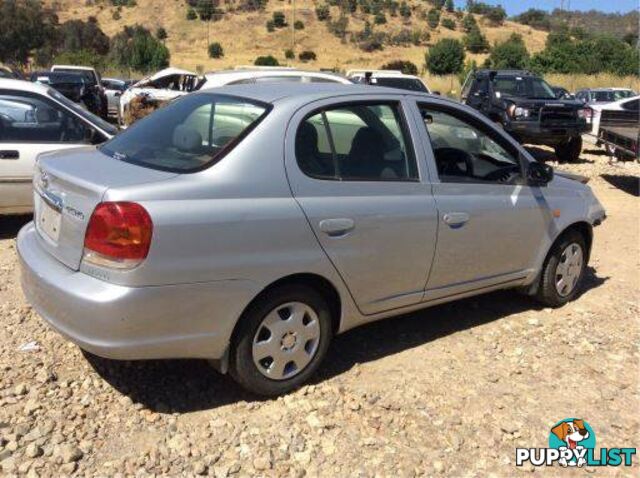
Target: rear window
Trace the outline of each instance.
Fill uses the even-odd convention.
[[[270,109],[268,105],[237,97],[204,93],[185,96],[158,110],[121,133],[100,148],[102,152],[114,158],[149,168],[182,173],[197,171],[206,168],[218,161],[247,135],[264,117]]]
[[[395,88],[412,91],[424,92],[428,92],[428,91],[422,82],[419,79],[409,78],[373,77],[371,81],[372,85]]]

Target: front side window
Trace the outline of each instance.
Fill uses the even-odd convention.
[[[176,172],[193,172],[212,165],[220,159],[240,141],[262,120],[269,110],[268,105],[251,101],[247,99],[222,95],[200,93],[186,96],[158,110],[153,114],[137,122],[100,148],[104,153],[115,158],[150,168]]]
[[[508,184],[520,177],[521,170],[517,150],[504,142],[495,141],[493,134],[489,133],[488,129],[468,118],[446,111],[438,110],[426,105],[420,105],[420,111],[429,136],[436,164],[438,175],[441,182],[466,183],[503,183]]]
[[[0,93],[0,142],[37,143],[85,143],[89,144],[105,139],[86,123],[54,103],[36,95],[29,95],[18,92]]]
[[[296,137],[296,158],[299,166],[304,173],[315,178],[358,181],[399,181],[414,180],[418,178],[415,156],[409,145],[408,135],[397,103],[368,104],[351,104],[325,109],[306,118],[299,127]]]

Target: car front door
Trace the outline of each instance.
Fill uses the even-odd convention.
[[[434,253],[437,228],[437,212],[428,181],[422,148],[416,149],[411,138],[417,134],[415,122],[406,120],[406,106],[399,96],[385,95],[374,101],[335,99],[315,103],[297,112],[290,123],[286,137],[286,167],[293,194],[304,212],[321,246],[345,282],[361,312],[371,314],[420,302]]]
[[[87,140],[90,136],[91,127],[81,119],[67,111],[55,102],[37,94],[11,90],[0,90],[0,214],[29,213],[32,209],[32,192],[31,183],[35,160],[40,153],[88,144]],[[94,135],[99,133],[93,131]]]
[[[540,188],[529,187],[524,179],[522,160],[519,149],[483,120],[451,104],[418,101],[416,115],[424,126],[423,133],[429,166],[434,177],[433,192],[439,213],[437,248],[425,295],[425,301],[503,284],[517,283],[531,273],[537,255],[551,224],[552,219]]]

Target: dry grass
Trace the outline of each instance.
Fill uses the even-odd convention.
[[[98,20],[101,28],[110,36],[118,32],[126,25],[140,24],[154,31],[161,26],[167,30],[169,36],[166,41],[172,56],[172,65],[194,70],[199,66],[206,71],[231,67],[241,64],[252,64],[256,56],[271,54],[277,57],[281,63],[309,69],[334,68],[341,70],[364,67],[377,68],[390,61],[400,59],[409,60],[422,68],[427,46],[388,46],[382,51],[370,53],[364,52],[351,43],[345,43],[328,32],[325,24],[317,20],[315,14],[316,1],[310,0],[297,0],[295,18],[304,21],[305,29],[295,32],[295,53],[312,49],[317,55],[317,61],[306,63],[285,60],[284,51],[293,46],[292,28],[287,28],[268,34],[265,24],[275,10],[284,11],[289,25],[293,24],[292,4],[281,0],[270,0],[265,12],[228,14],[219,22],[186,21],[187,6],[184,0],[137,0],[138,7],[132,8],[122,8],[120,20],[113,20],[114,8],[102,3],[88,7],[81,0],[55,0],[60,7],[59,16],[61,22],[75,18],[84,19],[94,15]],[[399,16],[394,18],[387,14],[388,24],[374,27],[374,31],[397,32],[404,29],[428,31],[431,35],[430,44],[446,37],[462,39],[464,34],[461,30],[451,31],[442,27],[432,31],[420,14],[431,6],[421,0],[408,0],[414,8],[412,17],[406,21]],[[508,22],[497,28],[484,24],[482,18],[477,18],[490,42],[503,41],[513,32],[521,33],[531,51],[538,51],[544,47],[546,33],[519,24]],[[225,57],[217,60],[207,58],[207,44],[219,40],[225,51]],[[364,26],[365,17],[357,14],[349,18],[349,30],[360,31]],[[467,55],[479,63],[483,61],[486,55]],[[338,7],[332,7],[332,18],[339,18]],[[455,19],[454,15],[443,12],[442,18],[449,17]]]
[[[555,86],[561,86],[570,91],[575,91],[582,88],[611,87],[623,87],[630,88],[637,92],[640,92],[640,77],[632,76],[622,77],[606,73],[592,75],[580,74],[569,75],[555,74],[548,74],[545,78],[549,83]]]

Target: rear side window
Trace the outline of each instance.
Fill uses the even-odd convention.
[[[326,109],[315,113],[302,122],[296,136],[296,158],[299,166],[305,174],[321,179],[360,181],[401,181],[414,180],[418,178],[416,163],[404,122],[397,103],[369,104],[350,104]]]
[[[429,92],[424,85],[420,80],[413,78],[403,78],[381,77],[377,78],[376,77],[372,78],[372,85],[396,88],[401,89],[412,91],[423,92]]]
[[[151,115],[138,122],[102,146],[100,151],[115,158],[145,167],[175,172],[193,172],[206,168],[219,160],[245,137],[265,116],[270,109],[268,105],[237,97],[204,93],[188,95],[158,110]]]

